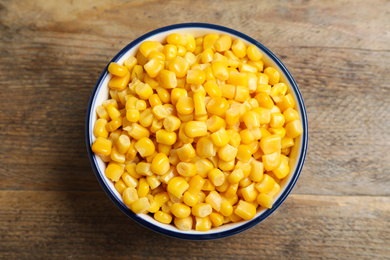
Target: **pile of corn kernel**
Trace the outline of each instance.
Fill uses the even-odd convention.
[[[265,67],[261,53],[255,45],[247,45],[240,39],[233,40],[229,35],[210,34],[195,39],[192,35],[173,34],[168,36],[165,43],[146,41],[141,44],[136,55],[130,57],[121,64],[111,63],[107,70],[113,75],[109,82],[110,98],[97,107],[97,118],[93,133],[96,138],[91,150],[107,163],[105,174],[113,182],[116,189],[122,196],[123,202],[135,213],[149,213],[160,223],[171,224],[184,231],[192,230],[206,231],[230,222],[253,219],[259,207],[271,209],[274,197],[280,189],[279,181],[289,174],[289,155],[295,139],[303,130],[292,95],[288,93],[286,84],[280,81],[280,73],[274,67]]]

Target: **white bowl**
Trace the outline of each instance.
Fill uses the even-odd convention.
[[[293,97],[302,122],[303,132],[296,140],[290,155],[290,174],[280,182],[281,189],[275,197],[272,209],[266,209],[258,210],[256,215],[252,220],[226,224],[208,231],[181,231],[172,225],[159,223],[152,216],[145,214],[134,214],[123,202],[121,196],[116,190],[113,184],[105,175],[106,164],[97,156],[91,151],[91,146],[95,139],[93,133],[93,129],[96,119],[97,121],[96,107],[109,98],[109,92],[108,83],[111,77],[107,70],[108,64],[98,80],[94,89],[88,106],[86,122],[86,141],[89,157],[95,174],[103,189],[116,205],[128,216],[140,224],[156,232],[169,236],[183,239],[198,240],[216,239],[233,235],[248,229],[259,223],[268,217],[280,206],[290,193],[296,182],[299,176],[303,166],[306,154],[308,141],[308,127],[306,111],[302,97],[297,85],[293,78],[283,63],[269,50],[259,42],[244,34],[235,30],[220,26],[211,24],[195,23],[187,23],[173,25],[157,29],[142,36],[130,43],[115,56],[110,62],[116,62],[120,64],[130,56],[135,56],[141,42],[148,40],[163,42],[169,34],[176,33],[191,34],[196,37],[203,36],[210,33],[220,34],[228,34],[234,39],[240,38],[247,44],[254,44],[260,49],[263,55],[263,60],[266,66],[272,66],[278,69],[281,75],[280,81],[285,83],[288,87],[288,91]]]

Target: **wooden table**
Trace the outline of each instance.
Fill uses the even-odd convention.
[[[223,3],[216,1],[92,1],[0,0],[0,163],[0,259],[191,259],[216,258],[225,259],[381,259],[390,258],[390,44],[390,2],[385,0],[365,1],[277,1],[234,0]],[[90,165],[85,147],[84,128],[87,105],[95,83],[109,60],[128,43],[147,32],[162,26],[190,21],[220,24],[241,31],[268,46],[288,67],[300,87],[308,111],[309,127],[309,147],[306,162],[300,178],[292,193],[282,206],[265,221],[248,231],[228,238],[212,241],[184,241],[168,238],[141,227],[121,212],[110,200],[99,185]]]

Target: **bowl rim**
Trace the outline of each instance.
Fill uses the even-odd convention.
[[[230,28],[218,25],[206,23],[181,23],[167,26],[156,29],[145,34],[132,41],[116,54],[114,58],[109,62],[101,74],[92,92],[88,105],[85,128],[86,138],[86,143],[89,159],[95,175],[104,191],[114,203],[123,212],[137,223],[155,232],[171,237],[189,240],[209,240],[227,237],[240,233],[256,225],[264,220],[274,212],[285,200],[291,192],[297,181],[301,173],[307,152],[308,138],[308,130],[307,113],[302,96],[297,84],[284,64],[269,49],[259,42],[243,33]],[[231,34],[243,39],[256,46],[268,56],[271,60],[277,64],[289,82],[297,98],[296,105],[300,106],[301,118],[303,128],[302,139],[302,148],[298,156],[296,171],[287,186],[285,190],[280,196],[271,209],[267,209],[264,213],[253,219],[248,221],[237,227],[227,230],[219,232],[207,234],[197,233],[180,233],[157,226],[138,216],[117,200],[102,178],[96,165],[93,153],[91,149],[91,144],[90,126],[92,113],[91,109],[100,85],[103,80],[108,74],[107,68],[110,63],[117,60],[132,48],[149,37],[164,32],[177,29],[182,29],[185,28],[195,28],[212,29]]]

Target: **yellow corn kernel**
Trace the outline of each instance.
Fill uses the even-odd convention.
[[[188,122],[184,122],[180,125],[179,132],[179,138],[181,142],[186,143],[191,143],[195,140],[192,138],[188,137],[185,133],[185,127],[187,123]]]
[[[279,180],[283,179],[284,178],[288,175],[289,171],[290,171],[288,163],[282,160],[280,166],[272,171]]]
[[[176,167],[177,170],[179,174],[185,177],[191,177],[195,175],[196,175],[196,168],[195,164],[190,163],[186,162],[179,162]]]
[[[190,215],[189,217],[183,218],[174,218],[174,223],[176,227],[180,230],[185,231],[190,231],[192,229],[193,223],[193,219]]]
[[[159,79],[160,79],[160,86],[166,89],[172,89],[176,87],[178,83],[176,76],[176,74],[172,71],[166,70],[162,70],[160,73]]]
[[[205,122],[197,121],[189,121],[185,126],[185,132],[188,137],[193,138],[202,136],[206,135],[207,131],[207,127]]]
[[[136,142],[135,147],[139,154],[143,157],[149,156],[153,154],[155,151],[155,146],[151,139],[150,139],[147,137],[142,137]],[[161,131],[160,129],[159,131]]]
[[[165,56],[167,61],[173,60],[177,55],[177,46],[172,44],[166,44],[163,49],[163,51],[162,51]]]
[[[249,144],[254,141],[255,141],[255,139],[252,133],[249,129],[245,129],[240,132],[241,142],[244,144]]]
[[[283,127],[283,126],[285,122],[285,118],[284,118],[283,114],[279,113],[272,113],[271,115],[270,126],[273,128],[279,128]]]
[[[157,143],[161,143],[167,145],[172,145],[176,142],[177,138],[177,136],[175,132],[170,132],[163,129],[161,129],[156,132],[156,139]]]
[[[295,138],[302,134],[303,132],[302,124],[301,124],[300,120],[295,120],[286,124],[285,128],[286,130],[286,134],[288,137]]]
[[[299,115],[297,111],[296,110],[292,108],[287,108],[289,109],[284,110],[283,114],[285,118],[285,122],[288,123],[293,121],[299,119]]]
[[[244,178],[244,174],[242,170],[243,169],[235,169],[230,175],[229,173],[228,179],[229,183],[233,184],[237,184],[238,183]]]
[[[159,206],[160,204],[160,206],[169,201],[169,197],[168,193],[164,191],[165,192],[158,193],[154,195],[154,200]]]
[[[195,175],[191,177],[188,183],[189,185],[188,192],[195,195],[199,193],[202,189],[204,185],[205,181],[206,180],[199,175]]]
[[[127,120],[132,123],[134,123],[138,122],[140,118],[140,114],[139,110],[135,109],[128,109],[126,112],[126,120]]]
[[[264,166],[264,167],[267,171],[271,171],[279,167],[281,162],[280,157],[280,151],[276,151],[276,152],[270,154],[264,155],[263,154],[262,159]]]
[[[146,180],[151,190],[155,189],[160,186],[161,182],[158,179],[156,175],[151,175],[153,176],[148,176],[147,175]]]
[[[192,52],[194,51],[196,46],[196,42],[194,36],[190,35],[185,35],[185,36],[187,40],[185,45],[186,49],[188,52]]]
[[[260,61],[262,57],[262,54],[258,48],[254,45],[249,45],[247,49],[247,51],[246,53],[248,57],[251,61]]]
[[[231,161],[235,159],[237,155],[238,149],[234,147],[229,144],[226,145],[221,147],[218,151],[218,157],[221,159],[225,161]]]
[[[249,91],[248,87],[247,86],[243,86],[239,85],[236,88],[236,93],[234,98],[235,100],[240,102],[244,102],[250,98]]]
[[[155,59],[163,63],[165,62],[165,56],[162,52],[158,51],[153,51],[149,53],[148,57],[148,61],[153,60],[151,59]]]
[[[190,97],[184,96],[180,96],[176,104],[176,109],[179,114],[185,115],[189,115],[193,113],[194,109],[194,103],[192,98]]]
[[[111,152],[112,143],[111,141],[107,139],[102,137],[98,137],[92,145],[91,150],[96,154],[105,156],[109,156]]]
[[[223,52],[229,50],[232,44],[232,40],[230,36],[228,35],[223,35],[221,36],[215,40],[214,44],[215,50],[219,52]]]
[[[105,119],[100,119],[102,118],[96,120],[94,128],[93,133],[95,137],[100,137],[107,138],[109,134],[106,128],[107,120]]]
[[[139,198],[146,197],[146,196],[149,192],[150,191],[150,187],[148,183],[145,178],[140,178],[139,181],[137,189],[137,193]]]
[[[155,212],[153,216],[154,216],[154,219],[162,223],[167,224],[171,223],[172,221],[172,215],[168,213],[162,211],[159,211]]]
[[[150,134],[149,130],[142,126],[136,123],[133,123],[133,124],[125,129],[124,130],[128,131],[129,136],[135,139],[136,140],[138,140],[144,137],[149,137],[150,135]]]
[[[250,129],[256,128],[260,127],[260,115],[254,111],[249,111],[245,113],[243,117],[243,120],[247,128]]]
[[[173,178],[169,180],[167,187],[167,191],[172,194],[176,197],[178,198],[182,197],[183,193],[189,188],[189,185],[186,180],[182,177],[173,177]]]
[[[138,185],[138,180],[129,174],[130,173],[124,172],[121,177],[123,181],[128,187],[132,187],[136,188]]]
[[[169,201],[165,203],[161,206],[161,210],[166,213],[171,214],[171,208],[174,203],[175,202]]]
[[[281,97],[279,102],[276,102],[277,105],[280,109],[283,112],[288,109],[290,108],[293,109],[295,105],[295,102],[291,94],[284,95],[286,96]]]
[[[204,87],[207,93],[211,98],[218,97],[222,97],[222,93],[220,89],[216,83],[215,81],[207,81],[204,85]]]
[[[132,69],[133,69],[136,64],[137,66],[137,60],[134,56],[130,56],[127,60],[124,61],[124,66],[129,70],[127,71],[132,71]]]
[[[111,62],[108,67],[108,71],[114,75],[116,76],[123,77],[130,72],[128,70],[125,66],[122,66],[114,62]]]
[[[160,206],[159,204],[155,202],[154,197],[152,194],[148,194],[146,197],[148,198],[150,204],[150,208],[148,210],[149,213],[155,213],[160,210]],[[156,188],[155,190],[157,190]]]
[[[228,188],[226,192],[225,191],[225,196],[227,199],[232,198],[236,195],[238,188],[238,183],[231,183]],[[230,183],[230,178],[229,178],[228,179]],[[234,205],[234,203],[231,204]],[[242,169],[241,172],[242,174]],[[238,178],[240,178],[239,176]],[[236,181],[235,179],[234,181]],[[230,177],[230,174],[229,176]]]
[[[236,91],[236,86],[229,84],[223,84],[219,86],[222,94],[222,97],[230,99],[233,99],[235,97]]]
[[[202,45],[203,47],[203,49],[212,48],[214,48],[214,44],[215,42],[219,37],[219,35],[213,34],[209,34],[202,38],[197,38],[197,45]]]
[[[208,176],[208,172],[214,168],[213,164],[207,159],[197,159],[195,162],[195,164],[197,168],[197,174],[203,178],[205,178]]]
[[[190,66],[190,64],[187,60],[182,57],[176,57],[170,62],[168,67],[169,71],[170,71],[174,72],[177,78],[181,78],[185,77],[187,73]]]
[[[135,105],[135,109],[140,110],[138,111],[142,111],[146,109],[147,107],[147,105],[145,101],[143,100],[137,100],[137,101]]]
[[[227,64],[221,61],[216,61],[212,63],[211,67],[215,78],[216,78],[223,81],[228,79],[229,78],[229,74],[227,68]]]
[[[240,63],[238,67],[238,68],[240,72],[255,73],[257,72],[257,68],[253,66],[246,63]]]
[[[259,83],[258,84],[255,92],[258,93],[262,92],[268,94],[268,96],[271,92],[271,86],[267,84],[263,84]],[[268,76],[265,74],[260,74],[262,78],[261,81],[262,79],[265,83],[265,81],[268,82]],[[259,78],[258,82],[260,81],[260,80]],[[266,80],[263,79],[266,78]]]
[[[259,182],[255,184],[255,188],[261,193],[267,193],[271,192],[274,187],[275,183],[276,183],[274,179],[267,174],[264,174],[263,177],[263,179]]]
[[[226,217],[230,216],[233,212],[233,208],[231,203],[227,200],[223,200],[221,203],[220,209],[220,213],[224,216]]]
[[[234,53],[238,58],[242,58],[246,56],[246,53],[247,49],[244,42],[240,39],[238,39],[234,41],[231,47],[231,48]]]
[[[249,161],[252,156],[252,154],[250,149],[248,145],[239,145],[237,148],[237,159],[243,162],[249,162]]]
[[[263,163],[256,160],[252,160],[250,163],[251,167],[249,176],[248,176],[251,181],[256,182],[260,182],[263,178],[263,174],[264,170],[263,167]]]
[[[259,121],[261,125],[270,123],[271,117],[271,111],[272,110],[261,107],[258,107],[253,109],[253,111],[257,113],[259,116]]]
[[[195,206],[198,202],[199,201],[199,197],[195,194],[191,193],[187,191],[186,191],[183,196],[183,202],[187,205],[191,207]]]
[[[190,162],[195,156],[195,151],[191,144],[190,143],[186,143],[188,144],[185,144],[180,148],[177,149],[177,151],[179,158],[182,162]]]
[[[149,176],[153,175],[153,172],[151,170],[151,163],[149,163],[145,161],[142,161],[137,164],[135,169],[137,174],[138,174],[142,176]]]
[[[225,128],[223,127],[217,131],[210,135],[210,137],[214,144],[219,147],[224,146],[228,144],[230,139],[229,140],[229,136]]]
[[[115,145],[119,137],[122,133],[122,130],[120,129],[118,129],[110,133],[109,138],[108,136],[108,141],[109,139],[112,143],[112,146],[116,146]]]
[[[183,203],[176,203],[172,205],[171,210],[172,213],[175,217],[180,218],[185,218],[190,216],[191,212],[191,208],[185,204]]]
[[[269,79],[269,83],[267,84],[274,85],[278,83],[279,83],[280,75],[278,71],[274,68],[272,67],[268,67],[264,69],[264,74],[268,75]]]
[[[208,63],[210,63],[213,59],[214,51],[210,48],[208,48],[204,50],[201,55],[201,60],[203,64]]]
[[[188,84],[196,84],[194,85],[203,84],[205,81],[205,75],[204,71],[197,69],[190,69],[192,70],[188,70],[187,74],[186,81]]]
[[[104,108],[108,108],[106,107],[110,104],[114,105],[114,107],[118,109],[118,104],[116,100],[114,99],[107,99],[109,100],[105,100],[103,103]]]
[[[143,63],[141,63],[141,60],[137,57],[139,65],[135,65],[131,73],[130,78],[133,81],[137,79],[141,81],[143,81],[144,77]],[[146,59],[145,61],[147,61]]]
[[[187,91],[185,89],[181,88],[176,88],[171,91],[171,102],[175,107],[180,97],[187,97]]]
[[[114,76],[112,77],[108,84],[109,88],[115,90],[121,91],[125,89],[129,83],[130,81],[130,73],[128,73],[123,76],[124,77]]]
[[[210,181],[215,185],[213,186],[219,186],[223,184],[225,180],[225,176],[223,172],[217,168],[214,168],[208,172],[208,177]]]
[[[260,144],[259,144],[261,149],[266,155],[269,154],[273,153],[277,151],[280,151],[281,147],[281,139],[279,135],[272,135],[264,137],[260,140]]]
[[[112,146],[112,150],[110,156],[111,160],[112,160],[119,163],[124,163],[126,158],[124,154],[119,153],[115,145],[113,148]]]
[[[208,158],[212,157],[216,155],[216,150],[214,145],[212,141],[209,137],[203,137],[198,140],[196,148],[197,155],[202,158]]]
[[[154,156],[154,157],[151,164],[151,169],[154,173],[158,175],[162,175],[169,171],[170,165],[167,155],[163,153],[159,153]]]
[[[273,204],[273,199],[271,195],[260,193],[257,197],[257,202],[260,206],[271,209]]]
[[[162,105],[162,102],[158,94],[152,94],[148,99],[150,106],[153,108],[158,105]]]
[[[217,227],[223,225],[224,220],[224,216],[222,214],[215,212],[214,212],[209,215],[210,221],[211,219],[212,226]]]
[[[290,137],[285,137],[281,139],[281,148],[284,149],[289,148],[293,146],[294,146],[294,139]]]
[[[243,200],[240,200],[234,212],[236,215],[245,220],[248,220],[253,219],[256,213],[256,208],[250,203]]]
[[[278,83],[273,86],[272,86],[270,94],[269,94],[274,101],[275,103],[280,102],[285,95],[287,90],[287,88],[286,84],[282,83]]]
[[[137,190],[133,187],[127,187],[123,192],[122,197],[124,204],[128,206],[129,207],[136,201],[139,199],[137,192]]]
[[[173,34],[168,35],[166,40],[169,44],[178,45],[186,46],[187,42],[187,37],[181,34],[177,33],[173,33]]]
[[[208,112],[209,113],[213,115],[222,116],[224,115],[229,106],[227,101],[225,98],[221,97],[215,97],[211,99],[207,105],[206,108]]]
[[[204,83],[205,85],[208,80],[209,81],[216,81],[216,77],[215,79],[212,69],[212,67],[210,66],[207,67],[202,70],[205,72],[205,80],[206,82]]]
[[[111,119],[115,119],[121,116],[121,114],[117,108],[112,104],[108,104],[106,107],[107,112],[109,116]]]
[[[157,77],[160,72],[164,67],[164,63],[159,60],[154,58],[155,59],[152,59],[145,64],[144,67],[145,70],[150,77],[153,78]]]
[[[227,162],[223,160],[218,160],[218,168],[219,168],[223,171],[230,171],[234,169],[235,164],[235,160],[234,160]]]
[[[241,141],[241,137],[239,133],[236,131],[232,129],[228,129],[227,131],[229,138],[229,144],[234,147],[238,147],[238,145],[239,145]]]
[[[215,190],[215,186],[209,179],[205,179],[205,182],[202,188],[202,191],[210,191]]]
[[[103,106],[98,106],[96,109],[97,114],[100,119],[110,120],[109,119],[109,117],[105,107]]]
[[[207,114],[205,102],[205,96],[204,94],[200,92],[196,92],[195,94],[194,92],[193,100],[194,104],[195,116],[198,117],[206,116]]]
[[[274,197],[280,190],[280,186],[276,181],[273,188],[268,194],[267,192],[267,194],[272,197]]]
[[[132,96],[128,95],[130,96],[127,96],[126,100],[125,109],[127,110],[131,109],[135,109],[136,107],[136,103],[139,99],[137,97],[130,95]]]
[[[163,125],[166,130],[170,132],[173,132],[180,128],[181,123],[180,119],[174,116],[170,115],[168,115],[168,116],[164,118]]]
[[[166,108],[162,105],[155,105],[157,106],[153,107],[152,112],[155,118],[155,119],[160,120],[162,120],[169,115],[169,114]]]
[[[207,203],[199,203],[192,207],[192,213],[194,216],[203,218],[211,214],[213,209],[211,205]]]
[[[286,134],[286,132],[285,128],[281,127],[279,128],[268,128],[268,130],[272,135],[276,135],[274,134],[281,136],[279,137],[284,138]]]
[[[123,194],[123,192],[127,187],[125,183],[121,180],[120,180],[114,184],[116,190],[121,194]]]
[[[222,201],[222,197],[221,196],[217,191],[213,190],[214,191],[211,191],[205,199],[206,203],[212,206],[213,209],[218,212],[220,211]]]
[[[211,132],[215,132],[223,127],[223,128],[226,127],[226,123],[221,117],[214,115],[207,119],[206,122],[207,130]]]
[[[244,86],[248,86],[248,75],[247,73],[243,73],[236,71],[230,71],[229,73],[229,77],[227,80],[227,84],[238,85]]]
[[[105,171],[105,173],[106,177],[110,179],[114,182],[118,182],[124,172],[124,167],[123,165],[116,162],[110,162],[107,167]]]
[[[140,51],[143,56],[147,58],[151,52],[156,51],[158,51],[157,47],[154,42],[150,41],[144,41],[140,46]]]
[[[153,94],[153,90],[151,86],[149,84],[140,82],[135,88],[135,91],[138,96],[142,99],[144,100],[148,100],[151,95]]]
[[[258,102],[259,106],[264,108],[271,109],[273,108],[274,104],[273,100],[270,97],[267,93],[261,92],[255,96],[255,98]]]
[[[255,188],[255,184],[253,183],[252,183],[246,187],[241,189],[241,193],[244,200],[248,202],[252,202],[255,201],[258,194],[258,192]]]
[[[211,229],[212,223],[209,217],[207,216],[205,217],[196,217],[195,220],[196,221],[195,226],[195,230],[198,231],[209,231]]]

